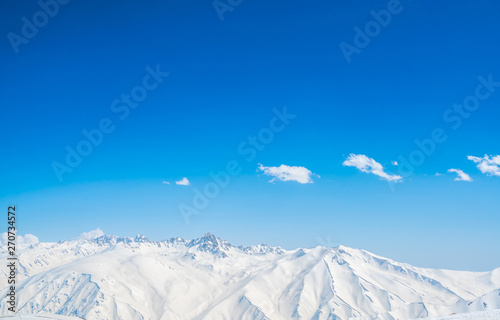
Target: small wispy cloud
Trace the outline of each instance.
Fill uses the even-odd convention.
[[[396,161],[392,161],[391,164],[395,166],[398,166],[398,162]]]
[[[167,181],[162,181],[162,184],[166,184],[170,185],[171,183]]]
[[[24,236],[18,235],[16,237],[16,241],[18,245],[27,246],[39,243],[39,238],[32,234],[25,234]],[[1,234],[0,235],[0,245],[7,245],[8,243],[8,234],[9,233],[5,232]]]
[[[260,164],[259,165],[258,169],[266,175],[274,177],[268,182],[273,182],[277,179],[283,181],[295,181],[302,184],[313,183],[312,177],[313,173],[308,169],[304,167],[298,166],[290,166],[282,164],[278,167],[267,167]]]
[[[453,180],[458,181],[464,181],[471,182],[472,180],[472,178],[467,174],[461,170],[459,169],[453,169],[453,168],[448,170],[449,173],[456,173],[457,175],[457,177]]]
[[[350,154],[349,156],[343,163],[344,166],[349,166],[354,167],[365,173],[370,173],[378,176],[388,181],[397,181],[402,179],[402,176],[398,175],[392,175],[385,172],[383,166],[377,162],[373,159],[361,154],[357,155],[358,154]]]
[[[190,184],[189,180],[185,177],[180,180],[175,182],[176,186],[177,185],[189,186]]]
[[[492,156],[485,155],[484,157],[467,156],[467,158],[477,164],[477,168],[484,174],[499,176],[500,176],[500,155]]]
[[[83,232],[78,238],[78,239],[85,240],[92,240],[100,237],[105,235],[105,233],[99,228],[96,229],[88,232]]]

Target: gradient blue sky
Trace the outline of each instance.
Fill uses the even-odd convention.
[[[342,244],[363,249],[418,266],[475,270],[499,268],[498,232],[500,225],[500,177],[484,175],[467,156],[499,155],[500,87],[454,130],[443,118],[444,112],[474,93],[480,76],[500,81],[498,1],[481,1],[443,4],[426,1],[400,1],[401,10],[348,64],[339,46],[342,41],[352,45],[356,26],[362,29],[373,19],[369,11],[387,9],[388,1],[355,2],[351,1],[244,1],[220,20],[211,1],[72,1],[59,7],[59,12],[15,53],[7,36],[10,32],[21,34],[24,16],[30,20],[40,8],[35,1],[21,3],[11,0],[2,2],[0,13],[0,63],[3,79],[0,94],[1,117],[0,203],[5,209],[9,203],[19,205],[19,232],[36,234],[43,242],[70,238],[99,227],[109,234],[133,236],[140,232],[155,240],[179,236],[192,239],[209,231],[236,244],[266,243],[287,248]],[[390,163],[416,150],[415,139],[428,139],[435,128],[442,128],[448,137],[413,173],[392,187],[380,177],[341,165],[351,153],[367,155],[383,165],[388,173],[398,174],[398,168]],[[229,159],[239,161],[243,170],[201,213],[186,223],[179,212],[179,203],[191,203],[194,188],[202,189],[211,179],[208,172],[224,169]],[[60,183],[51,166],[54,161],[64,162],[66,145],[74,148],[84,137],[81,131],[97,128],[102,118],[112,119],[115,129]],[[237,152],[238,145],[268,125],[274,110],[285,107],[297,117],[250,162]],[[111,102],[141,83],[148,65],[170,73],[123,121],[111,109]],[[266,166],[304,166],[316,174],[311,184],[278,181],[269,184],[270,177],[257,172],[258,162]],[[445,171],[456,167],[471,175],[473,182],[454,181],[455,175]],[[174,181],[188,177],[191,186],[166,185],[162,181]]]

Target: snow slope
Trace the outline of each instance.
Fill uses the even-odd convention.
[[[433,318],[427,318],[424,320],[496,320],[500,319],[500,309],[496,309],[498,310],[485,311],[469,313],[459,314]]]
[[[14,316],[9,316],[3,317],[0,319],[15,320],[65,320],[81,320],[82,318],[69,317],[56,315],[18,315]]]
[[[20,313],[48,313],[92,319],[268,319],[272,320],[307,319],[408,319],[496,309],[500,308],[500,268],[489,272],[468,272],[418,268],[375,255],[365,251],[346,247],[299,249],[289,251],[264,245],[248,247],[238,247],[208,233],[204,237],[190,241],[179,238],[158,242],[150,241],[142,235],[134,238],[103,236],[94,240],[65,241],[32,245],[21,250],[19,256],[21,268],[18,295]],[[7,315],[6,305],[1,304],[0,314]],[[6,286],[5,274],[1,273],[2,287]],[[0,296],[6,296],[6,287],[0,291]],[[0,255],[0,259],[5,258],[4,250]]]

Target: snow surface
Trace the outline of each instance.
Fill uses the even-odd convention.
[[[103,236],[93,240],[62,241],[55,243],[40,243],[19,249],[20,279],[17,295],[19,312],[26,314],[45,313],[81,317],[89,320],[106,319],[148,319],[152,320],[175,319],[253,319],[286,320],[292,319],[383,320],[420,318],[496,309],[500,308],[500,268],[487,272],[473,272],[418,268],[361,250],[340,246],[333,248],[318,247],[310,249],[285,250],[265,245],[247,247],[234,245],[207,233],[204,237],[190,241],[179,238],[156,242],[141,236],[134,238],[110,236]],[[0,275],[2,286],[0,297],[7,294],[5,269]],[[0,314],[8,315],[7,306],[1,303]],[[0,259],[5,259],[6,251],[2,248]]]
[[[17,320],[82,320],[82,318],[69,317],[57,315],[26,315],[22,314],[24,315],[17,315],[13,316],[1,317],[0,319]]]
[[[470,313],[452,315],[441,317],[431,318],[427,318],[423,320],[496,320],[500,319],[500,310],[498,309],[496,310],[486,311]]]

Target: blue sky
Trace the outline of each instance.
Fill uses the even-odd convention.
[[[485,271],[500,266],[498,246],[500,176],[484,168],[492,158],[482,158],[483,171],[469,157],[499,156],[500,86],[500,67],[498,63],[499,3],[491,0],[449,5],[416,1],[331,2],[243,1],[219,15],[211,1],[95,1],[59,3],[58,11],[44,21],[40,5],[7,1],[2,4],[0,27],[4,37],[0,44],[0,63],[4,80],[0,90],[1,128],[0,204],[18,204],[20,232],[35,234],[43,241],[70,239],[98,227],[108,234],[131,235],[142,233],[155,240],[179,236],[191,239],[209,231],[236,244],[268,243],[288,248],[343,244],[364,249],[419,266]],[[214,181],[209,173],[223,170],[234,160],[240,169],[199,214],[191,216],[188,224],[180,212],[179,204],[191,205],[195,193]],[[81,131],[99,128],[103,121],[113,132],[103,133],[101,141],[59,180],[52,163],[66,165],[67,145],[74,150],[86,137]],[[295,116],[249,161],[238,146],[270,127],[270,121],[285,109]],[[341,43],[356,46],[357,31],[373,26],[382,9],[390,13],[390,21],[364,38],[370,41],[346,59]],[[401,164],[419,149],[414,140],[429,141],[437,129],[441,139],[410,173]],[[305,169],[307,183],[275,180],[258,167],[277,173],[281,165]],[[146,96],[133,107],[122,101],[125,95]],[[447,170],[460,169],[473,181],[455,181],[457,174]],[[37,34],[23,34],[35,17],[38,21]],[[395,182],[373,173],[378,163]],[[454,104],[472,103],[471,110],[458,113]],[[353,153],[357,166],[343,165]],[[189,186],[174,184],[186,176]]]

